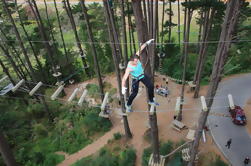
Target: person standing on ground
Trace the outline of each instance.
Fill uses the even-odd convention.
[[[130,57],[130,61],[129,61],[124,75],[122,79],[122,92],[123,96],[126,92],[126,90],[125,83],[129,76],[130,74],[132,78],[132,85],[131,92],[132,92],[126,104],[125,104],[127,113],[128,112],[132,112],[131,107],[131,105],[134,99],[137,95],[139,87],[139,82],[141,82],[147,87],[149,100],[149,104],[159,105],[158,103],[154,102],[154,87],[152,83],[150,78],[145,74],[144,75],[144,70],[142,65],[140,61],[140,54],[146,47],[148,45],[155,40],[153,39],[152,39],[148,41],[141,46],[139,51],[135,54]]]
[[[244,164],[245,166],[249,164],[250,161],[249,157],[246,157],[244,160]]]
[[[231,145],[232,141],[231,137],[227,142],[227,144],[225,146],[229,149]]]

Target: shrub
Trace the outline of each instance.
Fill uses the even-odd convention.
[[[34,134],[38,137],[44,137],[48,135],[48,131],[47,130],[43,124],[39,123],[40,124],[35,124],[33,127]]]
[[[127,149],[121,152],[120,155],[119,162],[119,166],[134,166],[135,164],[136,158],[136,154],[134,149],[130,148],[128,149]]]
[[[98,112],[99,112],[98,110],[94,110],[92,111],[88,111],[86,115],[83,119],[83,124],[84,124],[86,128],[88,133],[91,134],[95,133],[96,132],[105,132],[109,130],[112,125],[110,121],[107,119],[102,118],[98,116]]]
[[[160,154],[162,155],[166,155],[172,151],[173,147],[173,142],[169,141],[168,142],[161,145],[160,148]]]
[[[176,152],[178,153],[175,153],[173,157],[169,160],[167,166],[183,166],[182,163],[182,156],[181,152]]]
[[[225,162],[221,160],[219,156],[217,156],[216,160],[210,165],[219,166],[228,166]]]
[[[113,133],[115,134],[113,135],[115,140],[117,140],[121,139],[122,135],[118,132],[117,133]]]
[[[51,166],[56,165],[64,160],[64,156],[62,155],[55,154],[53,153],[49,153],[51,154],[47,154],[46,158],[43,165],[46,166]]]
[[[88,92],[88,96],[89,95],[94,98],[96,98],[100,96],[99,94],[100,90],[99,91],[99,86],[95,84],[87,84],[86,89],[87,87]]]
[[[152,152],[152,148],[151,147],[147,147],[149,148],[144,149],[142,159],[142,166],[148,166],[149,159]]]

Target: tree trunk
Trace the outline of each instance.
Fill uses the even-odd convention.
[[[165,13],[165,0],[163,0],[163,4],[162,13],[162,19],[161,26],[162,24],[161,29],[161,43],[163,44],[164,35],[163,31],[164,27],[164,23]]]
[[[132,35],[131,37],[132,31],[131,33],[132,29],[130,21],[131,22],[130,18],[131,20],[131,17],[129,11],[130,11],[129,4],[128,0],[126,0],[126,3],[127,7],[126,5],[127,10],[128,26],[129,32],[128,30],[129,36],[129,41],[130,51],[130,55],[133,55],[132,44],[133,44],[132,41]]]
[[[210,82],[209,87],[206,98],[207,108],[208,106],[208,111],[202,111],[199,118],[198,125],[195,136],[195,139],[192,146],[190,150],[190,160],[188,164],[188,166],[193,166],[194,164],[195,158],[198,151],[199,143],[202,133],[202,131],[206,123],[208,115],[210,111],[213,101],[214,96],[215,96],[218,85],[221,79],[221,75],[223,71],[224,65],[226,61],[231,43],[229,42],[222,42],[225,41],[231,41],[233,34],[234,28],[236,24],[238,19],[241,1],[242,0],[229,0],[227,6],[226,13],[222,27],[221,35],[220,38],[217,49],[213,68]]]
[[[27,73],[30,77],[31,79],[31,75],[28,69],[22,59],[20,55],[12,43],[8,43],[14,52],[15,54],[15,58],[18,59],[16,60],[20,62],[19,65],[21,64],[23,66],[19,68],[21,69],[20,70],[23,74],[24,76],[25,74],[22,68],[23,67]],[[7,41],[8,39],[8,38],[5,33],[0,26],[0,30],[3,36]]]
[[[125,102],[124,97],[121,92],[122,87],[121,86],[121,79],[119,65],[118,67],[119,62],[117,58],[118,57],[116,49],[115,41],[112,30],[113,29],[110,20],[111,15],[110,17],[108,10],[108,5],[107,0],[103,0],[103,4],[104,4],[106,20],[108,27],[109,36],[110,40],[110,44],[112,48],[112,52],[115,69],[116,77],[117,77],[118,89],[119,94],[121,103],[122,112],[125,113]],[[124,123],[125,134],[127,138],[132,138],[132,136],[129,125],[128,121],[127,116],[123,115],[123,119]]]
[[[199,27],[198,38],[197,42],[198,40],[197,47],[197,51],[199,55],[199,52],[201,44],[200,41],[201,43],[201,39],[203,30],[202,29],[203,25],[201,21],[202,20],[204,20],[205,23],[204,13],[207,11],[203,8],[199,11],[201,12],[200,15],[200,20]]]
[[[178,0],[178,38],[179,48],[180,46],[181,41],[180,36],[180,0]]]
[[[168,42],[171,43],[171,34],[172,24],[171,26],[172,22],[172,6],[171,2],[172,4],[171,0],[169,0],[169,25],[168,38]]]
[[[52,68],[55,73],[56,71],[56,64],[50,44],[49,39],[46,34],[46,31],[44,26],[38,9],[35,0],[28,0],[29,5],[35,17],[38,27],[40,34],[43,40],[43,41],[47,41],[45,42],[43,42],[48,54],[48,56],[50,59],[50,63],[52,64]]]
[[[48,8],[47,5],[46,0],[44,0],[45,9],[46,17],[48,23],[50,35],[52,39],[53,42],[52,45],[55,51],[57,49],[56,46],[56,42],[53,32],[53,28],[50,21],[48,12]]]
[[[187,8],[187,15],[186,13],[187,18],[184,18],[188,21],[186,21],[186,25],[184,26],[186,26],[185,30],[186,28],[184,43],[185,41],[184,46],[184,57],[183,55],[184,59],[183,66],[182,83],[181,95],[181,102],[180,109],[177,119],[179,121],[183,120],[182,119],[182,112],[184,100],[184,95],[186,80],[185,81],[186,77],[187,61],[188,55],[189,43],[190,27],[193,11],[193,10],[189,8],[188,10]]]
[[[206,16],[206,21],[204,25],[203,32],[202,41],[199,54],[199,58],[197,62],[197,65],[195,75],[196,79],[195,77],[194,81],[196,84],[194,95],[194,98],[198,98],[200,88],[200,84],[205,61],[206,61],[206,53],[208,46],[208,42],[209,36],[211,31],[212,23],[214,16],[215,10],[213,9],[211,10],[209,9],[205,16]]]
[[[57,19],[60,32],[60,36],[62,41],[65,54],[65,55],[67,62],[69,62],[68,53],[67,49],[66,48],[65,42],[63,34],[62,27],[60,19],[58,10],[56,0],[53,0],[54,4],[55,12],[56,10],[56,15]]]
[[[125,17],[125,13],[124,0],[120,0],[121,5],[122,21],[122,35],[123,41],[124,45],[123,43],[124,57],[124,62],[125,68],[128,63],[128,55],[127,40],[126,24]],[[129,89],[130,91],[129,84],[129,80],[126,80],[126,88],[127,86],[126,94],[126,98],[130,97],[129,96]]]
[[[90,76],[90,74],[88,68],[88,67],[85,56],[86,56],[82,48],[80,39],[77,32],[76,26],[73,15],[72,14],[71,6],[70,5],[69,0],[63,0],[63,3],[67,14],[70,20],[71,25],[75,36],[75,41],[76,39],[77,44],[80,54],[84,68],[85,71],[88,77]]]
[[[184,23],[183,27],[184,25],[183,32],[183,41],[184,43],[186,39],[184,38],[186,38],[186,34],[187,30],[186,31],[187,25],[187,19],[188,11],[187,7],[185,7],[184,12]],[[184,56],[185,48],[185,43],[183,46],[183,52],[182,50],[183,54],[181,56],[179,64],[182,64]],[[187,0],[184,1],[187,2]]]
[[[136,51],[136,44],[135,40],[134,31],[135,31],[133,25],[131,18],[131,16],[129,16],[128,20],[129,18],[129,25],[131,28],[131,35],[133,48],[134,52],[133,50],[134,54]]]
[[[16,84],[14,80],[10,74],[8,68],[6,67],[0,57],[0,66],[1,66],[3,71],[8,77],[12,84],[15,85]]]
[[[115,24],[115,19],[113,9],[109,6],[111,5],[106,6],[108,7],[108,10],[110,17],[109,17],[112,28],[112,30],[114,38],[116,44],[115,44],[117,52],[118,52],[118,57],[116,58],[119,58],[118,61],[120,63],[123,61],[122,52],[120,43],[118,35]]]
[[[145,43],[147,39],[148,33],[147,27],[144,18],[143,20],[143,16],[141,6],[141,0],[132,0],[133,11],[134,13],[136,23],[136,27],[138,35],[138,38],[141,43]],[[149,115],[149,119],[151,128],[152,144],[153,150],[153,155],[154,163],[159,163],[160,159],[159,148],[159,142],[158,133],[157,118],[156,113],[152,114],[154,115]],[[150,64],[148,63],[146,63],[149,55],[148,56],[144,50],[141,54],[141,59],[142,63],[145,67],[145,73],[151,77],[149,78],[153,78],[153,77]]]
[[[146,24],[147,28],[148,26],[148,16],[146,8],[146,4],[145,0],[143,0],[143,5],[144,17]]]
[[[1,43],[0,46],[0,47],[7,58],[8,60],[11,64],[16,74],[20,80],[26,77],[25,76],[25,75],[22,74],[14,61],[9,53],[10,52],[6,49],[4,47]]]
[[[3,132],[0,129],[0,151],[4,161],[7,166],[17,166],[17,164],[14,157],[12,152],[9,146],[7,141],[4,136]]]
[[[18,9],[17,4],[17,0],[15,0],[16,9],[19,17],[20,23],[21,26],[23,30],[27,40],[30,46],[34,56],[37,64],[41,73],[42,73],[42,78],[45,82],[46,81],[46,77],[43,71],[42,65],[40,61],[33,45],[27,31],[26,31],[23,21],[21,17],[20,11]],[[23,65],[25,66],[24,63]]]
[[[91,47],[94,60],[94,65],[98,79],[99,86],[101,95],[101,99],[103,102],[104,97],[104,93],[102,80],[101,75],[100,69],[97,56],[97,52],[94,44],[94,39],[91,27],[90,26],[89,19],[86,6],[85,5],[85,0],[80,0],[80,2],[81,6],[85,21],[86,21],[87,31]]]
[[[35,80],[34,70],[30,61],[26,50],[24,46],[23,40],[22,40],[17,28],[13,18],[12,17],[12,16],[7,6],[7,4],[5,0],[2,0],[3,4],[3,7],[6,13],[9,18],[14,29],[14,34],[15,32],[16,37],[21,48],[24,55],[26,61],[28,65],[29,69],[31,72],[31,77],[32,75],[31,79],[34,80]]]

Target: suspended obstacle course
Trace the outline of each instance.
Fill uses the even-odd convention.
[[[25,83],[25,80],[23,79],[21,80],[12,88],[12,92],[14,92],[19,88]]]
[[[101,106],[101,113],[100,111],[99,116],[105,118],[109,118],[109,114],[107,108],[108,110],[108,105],[107,104],[108,102],[109,92],[106,92],[106,93]]]
[[[42,82],[39,82],[29,93],[30,96],[33,96],[34,94],[43,84]]]
[[[72,102],[72,100],[76,97],[77,93],[79,90],[79,88],[76,88],[68,99],[68,102]]]

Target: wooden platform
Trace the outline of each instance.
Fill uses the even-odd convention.
[[[172,122],[172,126],[171,127],[176,130],[180,132],[181,132],[182,129],[187,129],[187,126],[181,122],[177,120],[173,120]]]
[[[151,154],[148,164],[148,166],[164,166],[165,164],[165,157],[164,157],[160,155],[160,163],[154,163],[153,156],[153,154]]]

